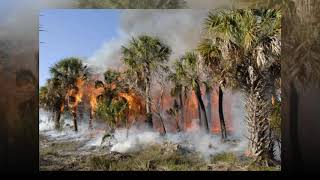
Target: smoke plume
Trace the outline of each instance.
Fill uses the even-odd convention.
[[[181,10],[122,10],[119,33],[119,37],[110,41],[104,43],[100,49],[95,52],[93,56],[88,59],[88,62],[98,67],[109,68],[119,68],[121,65],[121,46],[126,45],[131,38],[140,35],[149,35],[158,37],[165,43],[167,43],[172,49],[172,55],[170,59],[175,59],[182,55],[187,51],[195,49],[201,37],[202,23],[208,12],[207,10],[196,10],[185,9]]]

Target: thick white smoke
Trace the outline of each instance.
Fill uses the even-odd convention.
[[[96,72],[102,72],[102,73],[108,68],[119,68],[122,66],[122,62],[120,61],[121,57],[121,48],[126,42],[129,39],[127,35],[119,31],[119,38],[115,38],[102,44],[101,48],[97,50],[94,53],[87,61],[90,65],[90,67],[96,69]]]
[[[123,10],[121,14],[121,20],[118,38],[113,39],[104,43],[88,60],[92,64],[98,67],[105,68],[119,68],[121,65],[121,46],[126,45],[131,38],[140,35],[149,35],[158,37],[172,48],[172,55],[170,59],[175,59],[182,55],[187,51],[195,49],[201,37],[201,32],[203,20],[206,16],[208,12],[207,10],[198,10],[184,9],[182,10]]]
[[[111,147],[110,151],[120,152],[121,153],[136,152],[142,150],[146,147],[157,144],[159,145],[172,144],[176,144],[185,149],[190,151],[194,151],[200,153],[207,160],[210,156],[218,153],[227,152],[233,152],[239,155],[243,154],[247,147],[247,142],[243,139],[230,138],[230,142],[222,142],[220,136],[216,135],[208,134],[201,132],[184,133],[184,132],[174,134],[170,133],[166,134],[166,136],[161,136],[159,133],[155,132],[139,130],[135,128],[129,130],[128,137],[126,129],[120,129],[116,130],[114,137],[111,143]]]
[[[244,95],[240,92],[236,91],[232,92],[226,92],[231,95],[229,96],[232,98],[231,101],[231,111],[232,119],[231,119],[233,130],[233,136],[243,139],[247,137],[248,137],[247,130],[247,126],[245,118],[246,113],[245,108],[245,99]]]
[[[73,127],[73,121],[71,116],[66,114],[62,115],[60,120],[62,125],[62,130],[54,130],[54,120],[52,114],[40,108],[39,113],[39,134],[47,137],[56,141],[84,141],[85,143],[84,147],[100,146],[102,137],[103,137],[107,124],[95,121],[93,125],[94,129],[95,130],[89,131],[88,127],[89,117],[85,115],[81,121],[78,120],[78,132],[74,132]]]

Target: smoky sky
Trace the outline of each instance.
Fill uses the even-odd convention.
[[[127,42],[128,38],[132,35],[147,33],[158,36],[168,43],[173,48],[173,58],[178,57],[182,51],[188,50],[195,47],[199,37],[201,25],[201,19],[206,13],[206,9],[214,9],[220,7],[224,7],[231,4],[231,0],[226,1],[222,0],[213,1],[209,0],[186,0],[188,8],[193,8],[193,10],[175,10],[164,12],[160,10],[154,10],[143,12],[145,10],[124,10],[122,17],[121,30],[121,35],[119,39],[115,39],[102,45],[90,59],[94,59],[93,63],[98,62],[97,65],[101,62],[106,62],[105,57],[109,59],[108,63],[104,66],[120,66],[116,62],[119,58],[119,52],[121,45]],[[0,9],[0,37],[1,51],[5,51],[10,57],[21,54],[25,63],[21,64],[19,58],[13,58],[12,62],[2,63],[3,64],[11,64],[10,67],[15,68],[29,68],[33,65],[32,69],[36,70],[38,65],[34,60],[39,48],[39,29],[45,30],[45,27],[38,22],[42,11],[49,9],[72,9],[78,6],[77,0],[3,0]],[[9,66],[5,65],[3,68],[7,70]],[[106,47],[111,51],[103,51]],[[114,49],[110,50],[111,45]]]
[[[96,51],[93,56],[89,58],[89,62],[100,67],[109,68],[113,67],[117,68],[121,66],[121,46],[125,46],[132,37],[136,37],[140,35],[147,35],[157,37],[164,43],[170,46],[172,50],[172,55],[169,60],[175,59],[183,55],[186,51],[190,51],[196,48],[201,38],[201,33],[203,26],[203,19],[208,15],[208,10],[200,10],[183,9],[179,10],[122,10],[120,21],[119,37],[110,41],[104,43],[99,50]]]
[[[8,38],[13,38],[21,40],[38,40],[38,17],[41,13],[41,10],[57,8],[61,8],[65,9],[72,8],[77,8],[78,2],[77,0],[6,0],[1,4],[0,11],[1,18],[0,19],[0,37],[3,38],[4,36]],[[225,7],[231,4],[231,0],[186,0],[188,8],[211,9],[219,7]]]

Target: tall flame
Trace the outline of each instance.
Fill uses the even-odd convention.
[[[76,84],[78,88],[78,92],[76,96],[76,102],[77,104],[81,102],[82,101],[83,93],[83,87],[85,82],[83,81],[85,80],[83,80],[79,78],[78,77]]]
[[[133,112],[140,113],[138,112],[142,113],[141,111],[143,107],[141,101],[142,101],[135,93],[131,92],[127,93],[119,93],[118,95],[121,97],[125,98],[127,100],[130,112],[131,111],[135,111]]]
[[[77,86],[76,90],[75,88],[70,89],[67,93],[67,96],[68,98],[72,97],[74,98],[74,102],[70,103],[72,104],[69,103],[69,107],[70,105],[72,109],[73,108],[77,107],[80,102],[82,101],[83,93],[84,80],[80,78],[79,77],[76,81],[76,88]]]
[[[118,94],[119,96],[124,98],[127,100],[128,104],[129,111],[128,112],[128,122],[132,122],[140,119],[142,118],[138,116],[144,115],[145,111],[144,104],[143,105],[143,100],[137,95],[133,92],[130,92],[126,93],[120,93]]]
[[[94,111],[95,111],[97,107],[97,97],[102,94],[102,93],[104,89],[102,87],[100,88],[89,88],[90,90],[89,89],[90,106],[93,112]]]

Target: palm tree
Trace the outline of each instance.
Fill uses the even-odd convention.
[[[178,131],[185,129],[184,128],[184,99],[186,99],[188,90],[188,87],[184,87],[182,83],[180,82],[181,78],[177,72],[175,71],[171,71],[168,76],[168,80],[172,82],[173,86],[171,89],[171,96],[172,96],[178,99],[174,101],[173,109],[172,107],[169,111],[168,111],[170,115],[174,116],[175,119],[178,112],[180,115],[180,127],[178,121],[177,124]]]
[[[118,96],[116,96],[116,97],[100,99],[98,103],[97,110],[96,109],[97,115],[98,117],[106,121],[108,125],[111,129],[111,132],[114,132],[115,128],[118,127],[125,122],[127,122],[127,117],[126,117],[128,109],[128,103],[126,99],[122,97]]]
[[[209,36],[213,39],[219,38],[222,42],[220,48],[224,61],[223,70],[226,77],[233,80],[234,86],[241,88],[245,92],[247,99],[246,107],[248,114],[247,122],[248,122],[250,137],[250,149],[253,155],[257,156],[257,161],[269,163],[273,156],[269,150],[273,148],[270,136],[271,94],[275,81],[280,75],[279,71],[280,59],[280,31],[281,25],[280,21],[281,15],[279,10],[270,10],[225,10],[214,13],[210,13],[206,21]]]
[[[209,127],[213,127],[211,126],[212,124],[212,97],[213,87],[211,83],[210,84],[211,79],[207,79],[207,80],[208,81],[204,82],[205,88],[205,94],[207,101],[207,115],[208,119]],[[209,78],[209,76],[206,77]]]
[[[48,79],[45,86],[44,86],[40,88],[39,97],[39,101],[40,107],[50,112],[53,112],[55,121],[55,129],[60,129],[60,120],[61,114],[63,111],[64,104],[65,100],[66,91],[62,88],[61,83],[58,79]]]
[[[186,87],[190,86],[191,88],[195,93],[200,109],[199,114],[199,118],[201,123],[201,127],[203,127],[207,133],[208,131],[209,133],[209,126],[206,111],[202,97],[201,89],[202,79],[201,75],[203,72],[201,71],[198,56],[193,52],[187,52],[184,56],[177,60],[174,65],[174,69],[177,75],[175,76],[179,77],[181,84],[185,87]],[[202,121],[202,117],[204,118]]]
[[[121,96],[122,93],[128,93],[129,91],[128,86],[123,78],[123,74],[117,71],[109,69],[104,74],[104,82],[100,81],[96,81],[95,86],[97,88],[103,88],[103,91],[97,98],[98,103],[96,112],[98,117],[106,121],[111,129],[112,133],[115,129],[117,127],[124,123],[127,125],[128,123],[128,116],[130,105],[128,101],[125,97]]]
[[[78,131],[77,122],[77,109],[78,103],[80,103],[81,102],[83,85],[85,80],[87,80],[89,74],[87,66],[83,65],[82,61],[80,59],[73,57],[69,57],[71,58],[67,58],[63,59],[50,68],[50,70],[51,76],[59,82],[61,88],[67,90],[66,96],[65,97],[65,101],[73,114],[74,128],[75,131]]]
[[[131,75],[132,82],[141,93],[145,99],[146,107],[146,121],[151,128],[153,127],[151,107],[152,103],[151,89],[151,85],[153,81],[153,74],[159,70],[167,68],[166,62],[167,62],[171,53],[171,49],[159,39],[155,37],[145,36],[147,35],[141,35],[136,38],[132,38],[128,45],[122,47],[122,59],[127,68],[128,73]]]
[[[126,9],[173,9],[182,8],[186,7],[186,2],[183,0],[121,0],[123,1],[115,0],[79,0],[77,5],[81,8],[105,8]]]
[[[39,92],[39,103],[40,107],[45,109],[48,110],[49,110],[49,108],[47,104],[48,102],[48,88],[45,84],[45,86],[40,87]]]
[[[211,77],[213,81],[219,85],[218,88],[218,102],[219,100],[218,109],[220,122],[221,136],[223,140],[227,138],[227,132],[224,118],[223,109],[223,92],[222,87],[225,83],[226,81],[225,80],[222,61],[222,54],[219,48],[219,44],[216,41],[218,40],[207,39],[203,39],[199,45],[197,49],[200,55],[202,60],[209,70],[208,71],[209,76]],[[210,93],[210,85],[206,85],[208,93],[209,91]],[[207,92],[208,101],[210,102],[211,101],[210,94],[209,96]]]

